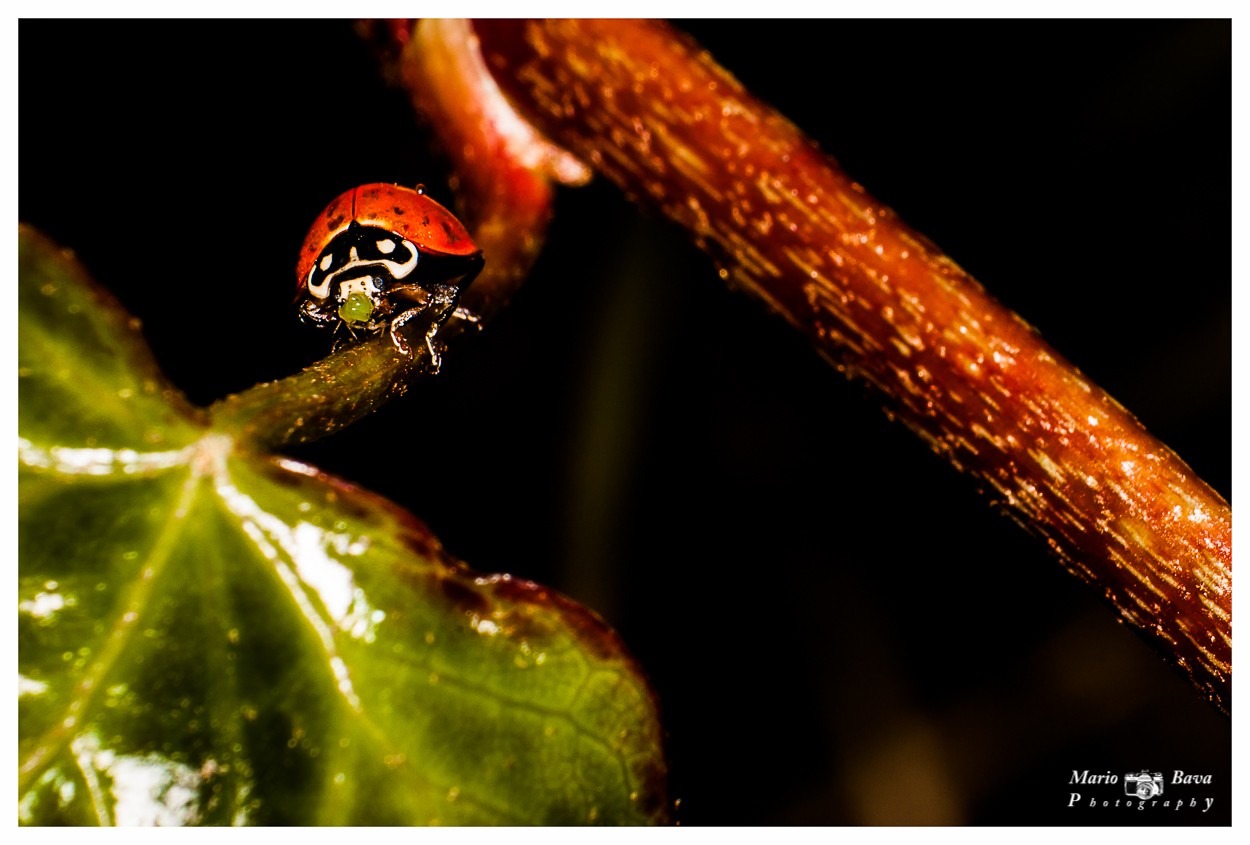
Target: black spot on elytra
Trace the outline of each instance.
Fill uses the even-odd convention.
[[[396,216],[404,216],[406,213],[405,209],[397,205],[393,207],[393,211]]]
[[[327,227],[332,230],[336,229],[340,226],[346,218],[344,214],[339,213],[332,216],[327,215]]]

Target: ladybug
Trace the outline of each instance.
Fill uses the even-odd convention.
[[[402,353],[413,354],[398,329],[419,316],[428,321],[424,335],[435,373],[441,362],[433,337],[452,315],[476,323],[478,318],[458,306],[460,294],[482,270],[485,258],[463,225],[451,212],[425,194],[422,186],[413,189],[385,183],[371,183],[348,190],[332,201],[316,219],[304,241],[297,266],[297,301],[301,319],[313,325],[336,330],[345,328],[352,339],[358,333],[377,333],[389,327],[391,339]]]

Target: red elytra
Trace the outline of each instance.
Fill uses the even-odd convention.
[[[419,252],[452,257],[470,257],[481,252],[463,225],[454,214],[419,190],[386,183],[370,183],[348,190],[333,200],[315,220],[303,244],[297,266],[297,299],[306,288],[311,270],[330,241],[354,221],[361,225],[376,226],[399,235],[416,246]]]

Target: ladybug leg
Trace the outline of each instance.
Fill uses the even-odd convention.
[[[425,312],[426,308],[412,308],[402,313],[391,322],[390,333],[392,341],[398,350],[403,354],[411,357],[414,353],[408,342],[398,331],[411,320]],[[434,342],[434,338],[443,321],[435,319],[427,329],[424,335],[426,345],[429,355],[431,367],[431,374],[437,374],[441,367],[441,356]]]
[[[352,327],[346,321],[340,320],[335,326],[333,332],[335,339],[332,347],[332,351],[336,351],[352,344],[357,340],[356,334]],[[345,329],[346,335],[340,333]]]
[[[309,297],[302,302],[298,310],[299,318],[303,323],[323,328],[333,325],[336,327],[340,320],[335,314],[313,298]]]
[[[407,284],[391,288],[392,295],[397,293],[411,300],[417,304],[417,310],[432,306],[437,306],[448,298],[434,294],[417,284]],[[481,328],[481,318],[474,312],[457,304],[448,316],[440,321],[439,325],[452,317],[473,324],[475,328]],[[450,296],[458,303],[459,293],[465,285],[441,285],[437,287],[455,289],[455,294]]]
[[[390,297],[398,296],[411,301],[421,307],[434,307],[440,310],[437,323],[439,328],[451,317],[473,324],[475,328],[481,328],[481,318],[471,310],[459,306],[460,295],[479,275],[486,263],[480,253],[466,259],[462,266],[463,272],[440,283],[409,283],[393,285],[389,288]],[[452,310],[447,314],[441,313],[448,305]]]
[[[423,288],[415,284],[405,284],[391,288],[391,296],[399,295],[416,303],[416,305],[403,311],[390,322],[390,335],[393,343],[402,354],[412,356],[413,352],[410,346],[403,336],[399,333],[399,329],[423,312],[433,303],[429,293]],[[436,372],[441,363],[439,358],[431,348],[431,360]]]
[[[441,356],[435,344],[435,337],[447,320],[453,317],[460,319],[480,328],[481,320],[475,313],[458,305],[461,292],[474,280],[484,267],[484,259],[480,253],[469,258],[466,272],[444,283],[420,285],[412,283],[392,287],[389,292],[393,300],[397,294],[416,303],[416,307],[408,309],[392,320],[390,330],[392,341],[403,354],[412,355],[411,347],[397,331],[419,314],[427,313],[431,316],[424,335],[433,374],[437,374],[441,367]]]
[[[402,313],[391,322],[389,329],[392,342],[401,353],[410,358],[413,354],[411,347],[405,339],[399,332],[400,328],[423,311],[423,308],[412,308]],[[432,354],[431,361],[436,371],[442,362]]]
[[[390,329],[392,340],[403,354],[412,355],[412,350],[398,330],[418,315],[425,314],[431,318],[424,334],[425,342],[429,355],[433,374],[437,374],[441,366],[441,356],[435,344],[435,337],[445,322],[456,312],[459,289],[451,285],[435,285],[430,289],[423,290],[426,299],[423,304],[403,312],[392,321]]]

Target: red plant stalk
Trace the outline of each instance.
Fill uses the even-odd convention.
[[[575,158],[546,141],[511,109],[481,60],[471,26],[464,20],[427,20],[413,27],[408,22],[393,22],[388,33],[401,44],[397,67],[401,83],[412,93],[414,104],[432,123],[444,148],[457,167],[453,186],[463,206],[459,209],[488,261],[480,277],[463,293],[460,304],[487,320],[503,307],[526,276],[540,250],[551,213],[553,182],[575,185],[586,183],[591,171]]]
[[[866,380],[884,395],[890,412],[956,466],[995,490],[997,499],[1019,523],[1044,538],[1067,568],[1102,592],[1122,616],[1182,669],[1214,704],[1227,712],[1231,691],[1231,513],[1229,505],[1124,409],[1040,339],[1029,325],[992,299],[973,278],[864,190],[783,117],[752,97],[692,42],[662,23],[641,21],[492,21],[475,24],[484,61],[507,97],[541,132],[592,165],[630,195],[685,227],[718,264],[722,277],[759,297],[809,338],[820,354],[849,376]],[[403,76],[442,135],[480,209],[505,203],[515,181],[490,184],[492,150],[468,139],[477,103],[429,61],[465,61],[474,41],[461,23],[422,24],[405,53]],[[492,260],[485,230],[475,230]]]

